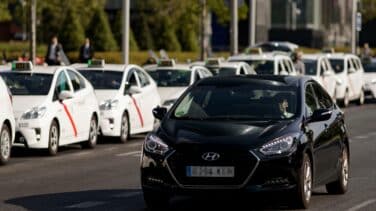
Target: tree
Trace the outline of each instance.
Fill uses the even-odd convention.
[[[147,19],[142,13],[137,22],[139,27],[135,28],[135,33],[137,34],[136,39],[139,46],[142,50],[146,50],[153,49],[155,48],[154,41]]]
[[[7,1],[3,1],[1,2],[0,3],[0,21],[6,21],[11,20],[11,16],[8,9],[8,3]]]
[[[114,22],[111,26],[112,26],[112,31],[117,42],[119,46],[122,44],[122,22],[123,18],[121,10],[117,12]],[[134,34],[132,28],[130,28],[129,43],[131,52],[132,51],[138,51],[139,49],[137,42],[134,36]]]
[[[75,51],[79,50],[79,48],[83,43],[85,38],[85,34],[83,29],[77,17],[75,12],[71,9],[69,9],[66,14],[67,15],[63,23],[64,28],[61,28],[61,30],[59,34],[59,38],[64,47],[65,51]]]
[[[164,49],[168,51],[181,51],[181,46],[177,37],[176,34],[175,28],[171,21],[169,17],[165,16],[163,17],[162,17],[159,23],[159,30],[157,30],[157,34],[153,35],[157,40],[158,48],[160,49]]]
[[[102,8],[97,8],[95,11],[93,16],[89,24],[87,29],[87,33],[86,33],[89,38],[91,38],[94,48],[98,51],[113,51],[118,49],[116,42],[109,25],[109,22]]]
[[[362,12],[364,21],[366,22],[368,21],[376,18],[376,4],[375,0],[362,0]]]

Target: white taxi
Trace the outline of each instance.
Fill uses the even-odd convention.
[[[265,53],[260,49],[254,50],[250,49],[245,53],[229,57],[228,60],[230,62],[246,62],[255,70],[257,74],[262,75],[297,75],[295,68],[289,54],[282,52],[271,52]]]
[[[356,100],[359,105],[363,105],[365,100],[364,87],[364,82],[363,75],[364,71],[360,59],[356,55],[350,54],[338,53],[333,54],[327,54],[328,58],[339,80],[339,84],[337,84],[336,95],[337,100],[341,106],[347,107],[351,101]]]
[[[255,75],[256,73],[247,63],[243,62],[228,62],[223,59],[219,58],[210,58],[203,62],[196,62],[191,65],[197,65],[206,67],[214,76],[224,76],[243,75]]]
[[[0,165],[4,165],[5,164],[9,161],[11,152],[11,148],[13,144],[15,137],[15,120],[13,112],[12,103],[12,96],[8,88],[1,77],[0,78],[0,100],[1,104],[0,111]]]
[[[74,64],[73,66],[93,84],[96,95],[100,103],[100,115],[101,113],[100,129],[102,136],[117,137],[122,144],[127,141],[130,135],[148,132],[153,129],[155,119],[152,113],[152,109],[160,105],[160,97],[158,93],[156,84],[150,76],[140,67],[136,65],[125,65],[105,64],[104,60],[92,60],[87,64]]]
[[[99,119],[99,109],[97,100],[92,86],[84,77],[73,68],[61,66],[57,67],[35,67],[29,62],[16,62],[12,64],[11,69],[0,73],[10,90],[13,96],[13,105],[16,121],[16,135],[15,146],[25,146],[29,148],[44,149],[48,149],[49,155],[56,155],[58,151],[59,146],[82,142],[85,147],[92,148],[96,145]]]
[[[322,86],[323,86],[335,102],[336,99],[336,90],[337,84],[340,85],[341,81],[336,76],[334,71],[331,66],[330,62],[325,54],[304,54],[302,58],[303,62],[305,66],[305,75],[311,76],[311,77],[315,80]]]
[[[372,60],[363,62],[364,72],[364,80],[365,84],[364,89],[366,97],[367,96],[371,96],[372,98],[376,98],[376,59],[370,59]]]
[[[161,98],[162,104],[163,106],[168,108],[172,106],[175,102],[186,89],[200,79],[213,76],[211,72],[206,68],[202,66],[189,64],[176,64],[174,60],[160,60],[158,65],[147,68],[146,70],[150,75],[156,82],[158,87],[158,91]]]

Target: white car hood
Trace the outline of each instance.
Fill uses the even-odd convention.
[[[46,96],[13,96],[13,105],[14,115],[16,119],[19,119],[24,112],[34,107],[36,107],[42,105],[46,99]]]
[[[166,100],[168,100],[176,99],[189,87],[158,87],[158,92],[161,98],[162,105]]]
[[[95,90],[95,93],[97,97],[99,103],[102,103],[103,101],[115,98],[116,94],[117,96],[118,90]]]

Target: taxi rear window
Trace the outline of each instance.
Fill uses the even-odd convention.
[[[53,77],[53,75],[51,74],[33,73],[1,73],[1,75],[9,88],[13,96],[14,95],[47,95],[50,89]]]
[[[108,70],[104,71],[100,70],[101,71],[85,70],[80,70],[79,72],[93,85],[94,89],[99,90],[116,90],[120,89],[123,77],[123,72],[119,71],[110,71]]]

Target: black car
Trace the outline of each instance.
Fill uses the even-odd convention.
[[[279,191],[288,192],[294,207],[308,208],[311,197],[312,189],[325,184],[328,193],[341,194],[347,192],[349,169],[349,140],[345,126],[343,113],[319,84],[310,78],[304,77],[280,76],[236,76],[223,78],[215,77],[201,80],[188,89],[168,112],[165,108],[157,108],[153,110],[155,117],[161,120],[160,127],[146,137],[143,148],[141,168],[142,187],[146,204],[149,208],[158,210],[169,205],[169,199],[173,196],[182,194],[194,195],[208,192],[241,193]]]

